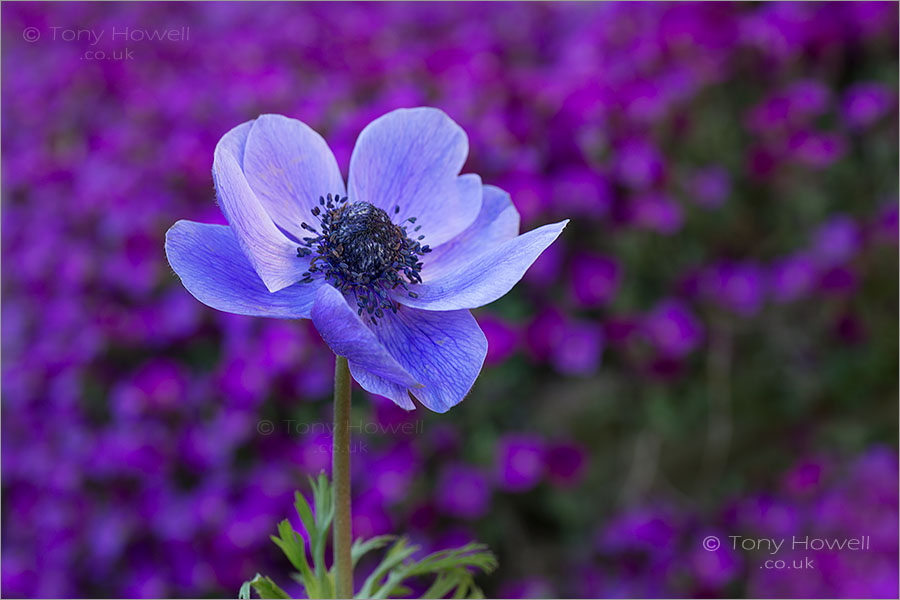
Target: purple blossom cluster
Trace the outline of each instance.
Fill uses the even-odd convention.
[[[345,176],[356,137],[367,123],[394,108],[427,105],[445,110],[470,136],[468,171],[509,192],[527,229],[571,217],[567,234],[544,252],[512,294],[475,314],[490,343],[485,368],[468,398],[446,416],[402,411],[387,399],[356,391],[353,416],[354,536],[404,532],[428,551],[480,539],[499,552],[500,570],[483,584],[489,596],[897,596],[896,530],[897,258],[897,5],[892,3],[312,3],[5,3],[2,7],[2,162],[2,594],[11,597],[189,597],[230,595],[257,571],[287,582],[286,565],[268,538],[310,476],[330,468],[332,356],[309,322],[257,320],[208,310],[183,289],[166,263],[162,239],[175,218],[222,224],[210,175],[215,144],[231,127],[268,112],[299,118],[326,136]],[[821,556],[815,573],[762,572],[748,553],[702,550],[705,535],[775,535],[872,536],[872,554]],[[710,435],[727,467],[713,480],[702,468],[711,395],[728,399],[729,437]],[[785,474],[785,457],[819,455]]]
[[[746,581],[748,597],[829,598],[892,598],[898,589],[898,546],[895,534],[898,524],[898,463],[895,450],[877,446],[849,462],[810,456],[793,464],[769,490],[724,502],[713,515],[689,502],[651,503],[627,508],[611,516],[596,533],[592,563],[584,567],[579,575],[580,597],[729,597],[736,583]],[[713,535],[718,544],[703,545]],[[833,547],[816,550],[827,541]],[[856,548],[847,542],[857,539]]]

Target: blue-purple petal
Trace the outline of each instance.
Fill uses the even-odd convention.
[[[425,255],[422,260],[424,264],[422,272],[423,279],[432,279],[451,271],[469,262],[475,257],[508,240],[516,237],[519,233],[520,217],[508,193],[495,186],[485,185],[483,189],[483,199],[481,211],[475,221],[462,233],[451,240],[433,249],[431,253]]]
[[[299,283],[273,293],[269,292],[242,251],[232,229],[228,226],[204,224],[180,220],[167,231],[165,248],[168,261],[188,291],[201,302],[215,309],[236,314],[291,319],[308,318],[319,282]]]
[[[318,222],[311,213],[319,198],[330,193],[343,195],[345,191],[344,182],[336,159],[322,136],[301,121],[280,115],[266,114],[256,119],[248,135],[241,164],[249,185],[272,220],[283,230],[288,232],[298,240],[310,235],[301,228],[301,223],[317,226]]]
[[[360,134],[351,157],[349,179],[349,193],[351,200],[368,202],[387,211],[397,224],[411,217],[417,218],[415,226],[422,226],[419,235],[425,235],[423,243],[434,247],[457,236],[476,219],[481,207],[481,188],[473,185],[473,178],[460,182],[457,177],[468,155],[468,142],[465,132],[444,112],[434,108],[397,109],[373,121]]]
[[[546,225],[496,245],[486,251],[476,255],[468,262],[460,264],[450,271],[411,287],[417,297],[413,298],[402,292],[395,293],[395,299],[405,305],[431,311],[443,311],[476,308],[497,300],[511,290],[541,253],[558,237],[569,221]]]
[[[328,346],[338,355],[346,357],[350,363],[365,369],[374,375],[407,387],[415,387],[419,385],[413,375],[401,366],[383,345],[372,331],[349,305],[341,292],[329,284],[319,286],[311,312],[311,317],[314,325]]]
[[[354,362],[349,362],[350,371],[353,378],[362,388],[370,392],[390,399],[396,404],[405,410],[414,410],[415,406],[409,394],[409,388],[392,382],[382,378],[366,370]]]
[[[308,262],[297,259],[297,244],[293,242],[280,231],[248,184],[241,167],[247,138],[253,124],[252,120],[239,126],[226,133],[216,147],[213,165],[213,176],[220,206],[236,236],[242,250],[269,291],[274,292],[296,283],[307,268]]]
[[[388,397],[403,408],[410,409],[409,393],[432,411],[443,413],[462,401],[473,385],[482,367],[487,351],[487,340],[471,313],[466,310],[443,312],[422,311],[401,306],[397,313],[388,313],[370,328],[384,347],[422,386],[417,389],[410,389],[384,380],[373,373],[363,373],[364,367],[351,363],[351,370],[358,383],[370,392]]]

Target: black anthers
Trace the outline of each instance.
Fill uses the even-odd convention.
[[[311,282],[317,273],[344,294],[353,293],[358,305],[358,314],[365,312],[373,323],[384,316],[384,310],[397,311],[396,303],[390,298],[390,291],[400,287],[413,299],[419,296],[407,286],[422,282],[420,274],[423,264],[418,258],[430,252],[431,248],[420,243],[426,236],[420,235],[414,240],[409,237],[404,222],[416,223],[416,217],[410,217],[400,224],[394,224],[386,211],[366,202],[349,202],[346,196],[328,194],[319,198],[319,205],[313,208],[312,213],[319,221],[318,229],[307,223],[301,223],[301,228],[314,234],[314,237],[305,237],[297,250],[298,257],[313,256],[308,270],[301,279],[302,283]],[[393,209],[394,214],[399,214],[400,208],[398,204]],[[421,224],[413,230],[419,232]]]

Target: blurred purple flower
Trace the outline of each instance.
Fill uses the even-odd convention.
[[[294,380],[297,397],[301,399],[314,400],[327,396],[333,387],[334,361],[329,359],[326,353],[320,353],[317,359],[314,355],[306,358],[303,365],[296,370]]]
[[[684,221],[683,212],[680,205],[667,194],[660,192],[650,192],[631,199],[631,209],[634,223],[639,227],[666,235],[672,234],[681,229]]]
[[[513,599],[533,599],[554,597],[555,595],[551,586],[547,581],[539,577],[531,577],[526,579],[511,581],[504,583],[498,597]]]
[[[256,407],[263,403],[268,387],[268,375],[259,362],[259,356],[236,356],[223,358],[220,370],[219,384],[224,400],[229,407],[245,410]]]
[[[788,98],[792,115],[803,119],[820,116],[828,110],[831,97],[831,90],[827,85],[819,81],[808,79],[794,82],[786,89],[785,94]]]
[[[806,166],[817,169],[829,167],[843,156],[846,150],[846,144],[843,138],[834,133],[825,133],[809,131],[799,131],[789,139],[787,150],[790,157]]]
[[[496,453],[496,471],[499,485],[506,490],[516,492],[526,491],[537,485],[544,475],[544,444],[538,437],[522,435],[510,435],[500,439]]]
[[[566,258],[563,244],[551,244],[532,265],[525,274],[524,279],[530,284],[537,287],[544,288],[554,283],[558,278],[563,270],[563,262]]]
[[[851,260],[859,249],[861,242],[861,234],[857,225],[850,216],[838,214],[831,217],[814,232],[810,250],[812,256],[820,266],[826,267],[844,264]]]
[[[488,345],[488,351],[484,363],[491,365],[502,363],[514,353],[519,343],[519,332],[517,328],[503,319],[492,315],[482,315],[479,319],[479,323],[487,339]]]
[[[452,548],[457,548],[472,542],[475,537],[471,530],[464,526],[458,525],[454,525],[449,528],[436,537],[431,545],[431,551],[435,551],[444,550]]]
[[[380,535],[390,534],[393,529],[394,525],[390,516],[386,510],[382,496],[376,492],[371,492],[353,498],[352,531],[354,540],[360,538],[364,539]]]
[[[656,147],[647,141],[637,138],[633,138],[622,143],[616,153],[617,159],[615,171],[620,182],[628,187],[640,190],[654,186],[663,179],[665,172],[665,165],[663,156]]]
[[[774,95],[752,109],[748,117],[748,125],[751,130],[760,133],[765,133],[808,122],[812,118],[820,115],[827,110],[831,95],[829,88],[820,82],[813,80],[801,80],[793,83],[782,92]]]
[[[675,358],[680,358],[692,351],[702,342],[704,333],[703,326],[694,315],[684,304],[677,300],[665,300],[654,308],[643,320],[643,329],[657,350],[664,356]]]
[[[746,161],[747,162],[746,169],[754,178],[762,180],[772,175],[776,170],[782,157],[773,149],[764,145],[757,145],[749,148],[747,152]]]
[[[761,308],[765,298],[765,276],[760,266],[752,262],[721,262],[708,273],[706,283],[706,289],[712,299],[722,306],[734,312],[744,316],[751,316],[757,313]]]
[[[715,531],[716,537],[721,540],[728,540],[714,550],[708,550],[701,544],[695,544],[689,556],[690,569],[701,586],[712,589],[719,589],[737,576],[741,567],[741,562],[733,549],[728,546],[729,539],[724,532]],[[705,539],[709,533],[703,532],[697,539]]]
[[[597,548],[602,552],[642,551],[661,555],[661,551],[673,552],[680,519],[674,511],[666,507],[635,507],[617,516],[607,524],[597,538]]]
[[[481,369],[487,350],[485,337],[468,311],[493,301],[508,292],[540,254],[560,234],[567,220],[518,237],[518,216],[507,194],[492,186],[482,186],[478,175],[458,175],[468,153],[467,135],[447,115],[435,108],[399,109],[371,122],[360,134],[350,160],[349,202],[336,160],[323,139],[302,122],[276,115],[265,115],[236,127],[222,138],[216,148],[213,171],[220,204],[231,227],[180,221],[167,232],[165,252],[190,293],[212,308],[243,315],[310,319],[334,352],[348,358],[353,377],[369,392],[392,398],[401,408],[414,409],[411,394],[435,412],[445,412],[464,398]],[[301,160],[307,166],[300,171],[294,165]]]
[[[714,165],[695,171],[692,175],[688,185],[688,191],[691,200],[700,206],[710,209],[719,207],[725,202],[731,193],[731,180],[728,171],[722,166]]]
[[[384,428],[382,431],[388,431],[394,436],[401,438],[417,434],[416,423],[420,423],[421,416],[409,411],[405,411],[401,409],[389,399],[376,395],[370,395],[374,412],[375,419],[378,425]]]
[[[414,448],[408,444],[399,444],[387,452],[379,454],[378,458],[373,460],[367,471],[367,479],[375,493],[385,502],[396,502],[407,496],[408,491],[417,472],[420,461]]]
[[[736,521],[738,526],[749,531],[753,531],[769,537],[779,537],[791,534],[797,530],[799,517],[797,509],[793,504],[768,494],[758,494],[741,500],[736,510]]]
[[[593,373],[599,368],[605,343],[602,326],[594,322],[570,320],[563,322],[561,329],[553,333],[554,337],[550,360],[556,370],[561,374],[577,376],[587,376]]]
[[[603,328],[606,339],[612,344],[625,345],[632,339],[634,335],[640,331],[641,325],[641,319],[637,317],[629,315],[614,315],[605,321]]]
[[[161,358],[152,360],[139,368],[132,379],[131,386],[118,390],[116,410],[121,411],[125,414],[138,415],[147,410],[165,410],[173,408],[183,401],[187,386],[187,377],[180,365],[170,360]]]
[[[800,252],[775,261],[771,267],[768,278],[770,290],[774,300],[778,302],[791,302],[800,298],[812,290],[817,277],[817,268],[813,260],[806,253]]]
[[[898,469],[896,451],[876,446],[852,462],[824,474],[819,460],[802,459],[785,477],[785,485],[795,500],[785,506],[791,513],[790,519],[780,527],[761,527],[754,530],[754,535],[780,535],[779,530],[790,536],[803,531],[799,538],[846,539],[867,536],[870,547],[864,552],[819,550],[806,548],[788,549],[778,556],[788,564],[811,559],[817,568],[799,572],[788,569],[753,569],[747,587],[753,595],[763,597],[791,597],[892,598],[897,595],[898,581],[897,499]],[[798,483],[803,494],[796,496]]]
[[[859,282],[859,278],[856,272],[852,268],[843,266],[838,266],[825,270],[822,274],[819,280],[819,286],[822,291],[829,293],[840,295],[852,292],[857,286]]]
[[[822,482],[826,467],[822,460],[810,459],[800,462],[792,467],[783,477],[783,485],[792,495],[804,495],[817,490]]]
[[[556,212],[563,213],[573,216],[581,216],[591,218],[599,218],[606,214],[613,202],[614,192],[610,183],[605,177],[587,168],[573,168],[557,175],[557,183],[553,190],[553,206]]]
[[[575,256],[572,260],[572,270],[571,283],[576,301],[584,307],[595,307],[608,303],[614,296],[618,288],[621,277],[621,268],[618,262],[610,257],[592,254],[583,253]]]
[[[521,171],[513,171],[497,183],[510,194],[513,199],[513,205],[525,223],[530,223],[540,217],[546,209],[547,200],[550,196],[544,180],[533,173]]]
[[[566,323],[565,319],[560,311],[554,307],[548,306],[532,318],[525,332],[525,339],[530,352],[538,361],[548,361],[555,349],[562,341],[565,335]]]
[[[227,434],[231,432],[222,432],[216,426],[206,427],[197,424],[188,427],[180,441],[178,448],[180,457],[186,466],[200,472],[210,468],[225,467],[234,449],[234,437]],[[252,424],[247,423],[247,431],[251,431]]]
[[[558,442],[548,446],[544,453],[545,467],[549,481],[558,486],[567,487],[577,484],[582,479],[586,469],[588,460],[587,451],[579,445],[571,442]]]
[[[476,519],[485,515],[489,506],[491,492],[486,477],[478,470],[461,464],[446,466],[439,478],[435,491],[437,499],[436,503],[441,512],[451,516],[467,519]]]
[[[859,129],[869,127],[875,123],[890,111],[896,108],[896,96],[889,87],[883,84],[874,82],[856,84],[846,91],[843,97],[841,108],[843,118],[850,127]]]
[[[896,198],[884,205],[879,211],[876,217],[876,222],[874,228],[874,234],[877,240],[882,243],[897,244],[900,233],[900,207]]]
[[[897,5],[868,0],[844,5],[846,24],[850,32],[858,39],[867,36],[871,36],[875,38],[892,33],[893,27],[893,22],[897,20]]]
[[[260,341],[261,362],[263,367],[268,371],[277,373],[287,371],[296,366],[302,357],[305,346],[305,340],[303,336],[297,335],[297,331],[286,322],[274,322],[268,322],[262,333]]]
[[[670,105],[670,99],[658,81],[643,79],[632,82],[628,85],[624,86],[620,94],[620,100],[627,115],[636,122],[651,123],[658,121],[664,117]]]
[[[302,444],[294,446],[295,449],[293,453],[295,460],[303,469],[306,473],[314,475],[323,470],[330,471],[332,459],[331,452],[333,444],[333,437],[331,433],[317,430],[303,437]]]

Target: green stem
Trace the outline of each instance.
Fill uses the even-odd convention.
[[[353,581],[351,555],[351,516],[350,441],[351,379],[347,359],[341,356],[336,356],[335,368],[333,458],[333,482],[335,514],[334,519],[334,557],[336,597],[342,599],[353,599]]]

